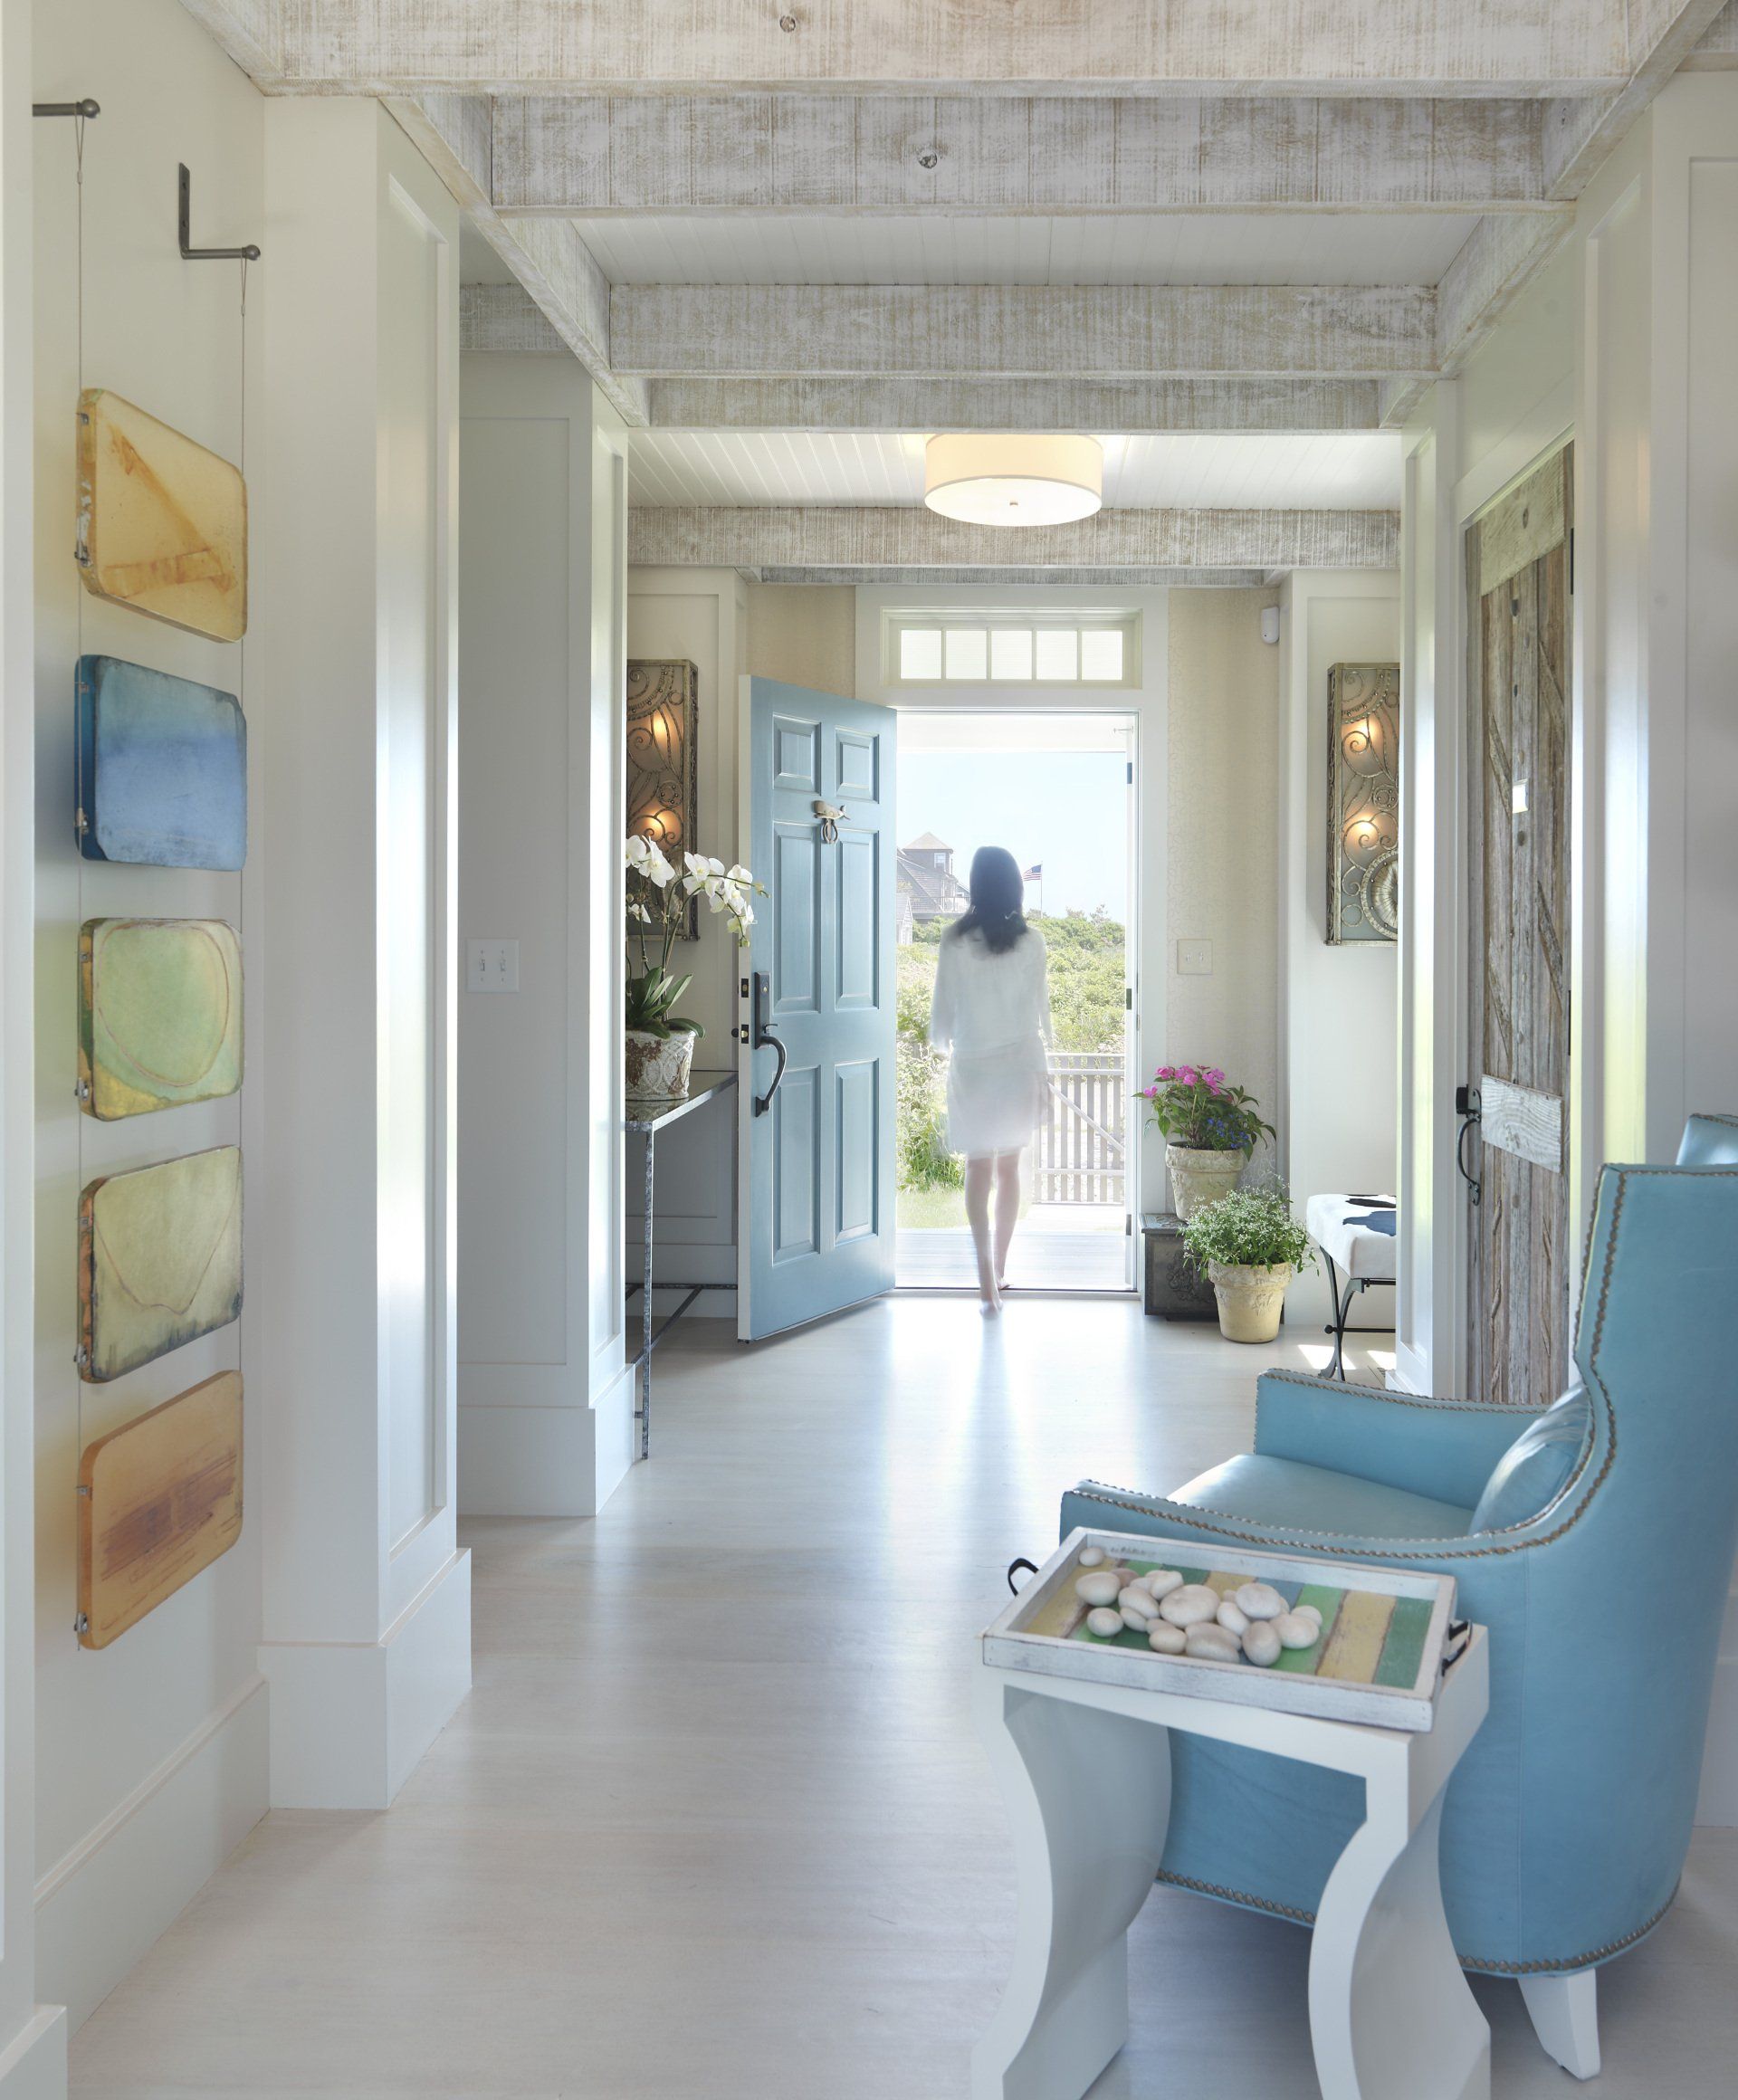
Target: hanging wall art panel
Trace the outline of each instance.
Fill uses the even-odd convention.
[[[233,1370],[214,1376],[90,1445],[82,1455],[80,1471],[79,1608],[81,1645],[92,1649],[107,1646],[236,1543],[243,1526],[243,1380]]]
[[[92,1181],[81,1194],[79,1215],[81,1376],[88,1382],[105,1382],[236,1320],[242,1309],[242,1157],[238,1147],[222,1147]]]
[[[1392,942],[1398,939],[1399,845],[1399,669],[1398,664],[1333,664],[1329,673],[1327,942]]]
[[[246,729],[238,700],[231,693],[110,657],[89,654],[79,660],[76,685],[78,803],[75,819],[81,853],[88,860],[234,871],[244,866],[247,837]]]
[[[78,558],[85,586],[93,595],[223,642],[240,640],[247,623],[247,516],[245,485],[239,471],[228,462],[111,391],[93,387],[80,395],[77,437]]]
[[[99,919],[85,922],[80,940],[80,1101],[86,1113],[106,1122],[234,1093],[243,1076],[243,977],[239,944],[233,930],[223,921]]]
[[[626,665],[626,830],[653,839],[680,872],[683,854],[694,848],[697,820],[697,667],[687,660],[633,660]],[[692,904],[683,922],[683,939],[697,939],[699,906]]]

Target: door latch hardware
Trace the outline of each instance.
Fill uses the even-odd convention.
[[[1457,1169],[1469,1187],[1470,1199],[1475,1208],[1482,1204],[1482,1178],[1474,1174],[1466,1164],[1466,1140],[1482,1118],[1478,1090],[1467,1084],[1456,1086],[1455,1100],[1455,1112],[1462,1120],[1456,1139],[1456,1161]]]
[[[838,821],[846,817],[848,813],[844,806],[836,806],[823,799],[816,798],[813,804],[813,812],[819,820],[820,842],[825,845],[836,844],[838,838]]]
[[[768,1016],[769,995],[769,975],[765,972],[755,972],[753,978],[754,993],[752,1048],[771,1047],[776,1051],[778,1062],[772,1082],[764,1096],[756,1096],[752,1112],[757,1117],[769,1112],[785,1074],[788,1058],[787,1046],[770,1024]]]

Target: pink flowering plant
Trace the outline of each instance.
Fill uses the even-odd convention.
[[[1166,1064],[1158,1067],[1152,1083],[1137,1094],[1149,1103],[1154,1122],[1170,1145],[1198,1150],[1252,1152],[1263,1134],[1275,1135],[1274,1127],[1260,1117],[1256,1100],[1246,1089],[1230,1084],[1224,1071],[1217,1067]]]

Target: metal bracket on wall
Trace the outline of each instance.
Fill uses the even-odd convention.
[[[93,119],[100,114],[100,106],[93,98],[83,98],[75,101],[33,103],[32,113],[33,117],[75,118],[87,119]]]
[[[186,260],[241,260],[250,262],[260,260],[262,251],[256,243],[239,246],[195,248],[190,242],[190,173],[185,163],[178,166],[178,233],[180,254]]]

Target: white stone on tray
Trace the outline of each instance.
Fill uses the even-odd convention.
[[[1178,1570],[1156,1568],[1141,1580],[1156,1599],[1160,1600],[1183,1585],[1183,1577]]]
[[[1186,1584],[1170,1593],[1159,1606],[1160,1616],[1172,1624],[1187,1628],[1215,1619],[1220,1600],[1218,1593],[1208,1586],[1197,1584]]]
[[[1123,1607],[1119,1609],[1123,1625],[1132,1631],[1145,1634],[1156,1621],[1151,1616],[1134,1608]]]
[[[1252,1581],[1243,1584],[1234,1594],[1235,1601],[1246,1618],[1257,1621],[1276,1620],[1288,1609],[1284,1598],[1279,1590],[1265,1582]]]
[[[1217,1624],[1239,1637],[1247,1630],[1252,1622],[1231,1598],[1221,1599],[1217,1615]]]
[[[1323,1624],[1323,1616],[1319,1608],[1310,1603],[1300,1603],[1293,1607],[1294,1615],[1302,1615],[1313,1618],[1319,1628]]]
[[[1095,1568],[1104,1561],[1106,1555],[1102,1548],[1090,1545],[1081,1551],[1078,1565],[1084,1570]]]
[[[1120,1593],[1120,1585],[1113,1572],[1100,1570],[1080,1577],[1075,1583],[1076,1595],[1090,1607],[1104,1607],[1115,1604]]]
[[[1288,1612],[1273,1623],[1284,1647],[1290,1649],[1304,1649],[1314,1646],[1321,1637],[1321,1628],[1315,1619],[1304,1613]]]
[[[1192,1657],[1226,1662],[1236,1662],[1241,1660],[1241,1648],[1237,1637],[1215,1623],[1208,1622],[1191,1626],[1186,1636],[1186,1654]]]
[[[1098,1638],[1111,1638],[1123,1630],[1123,1623],[1121,1612],[1107,1606],[1089,1610],[1085,1622],[1089,1631]]]
[[[1158,1614],[1159,1605],[1149,1591],[1136,1582],[1126,1587],[1119,1593],[1116,1601],[1124,1613],[1134,1612],[1145,1619],[1150,1619]]]
[[[1155,1620],[1149,1624],[1148,1637],[1151,1647],[1157,1652],[1173,1656],[1184,1654],[1187,1644],[1187,1636],[1182,1628],[1169,1624],[1161,1620]]]
[[[1241,1645],[1244,1655],[1250,1663],[1261,1667],[1268,1667],[1277,1661],[1282,1650],[1282,1642],[1275,1622],[1256,1620],[1249,1623],[1242,1637]]]

